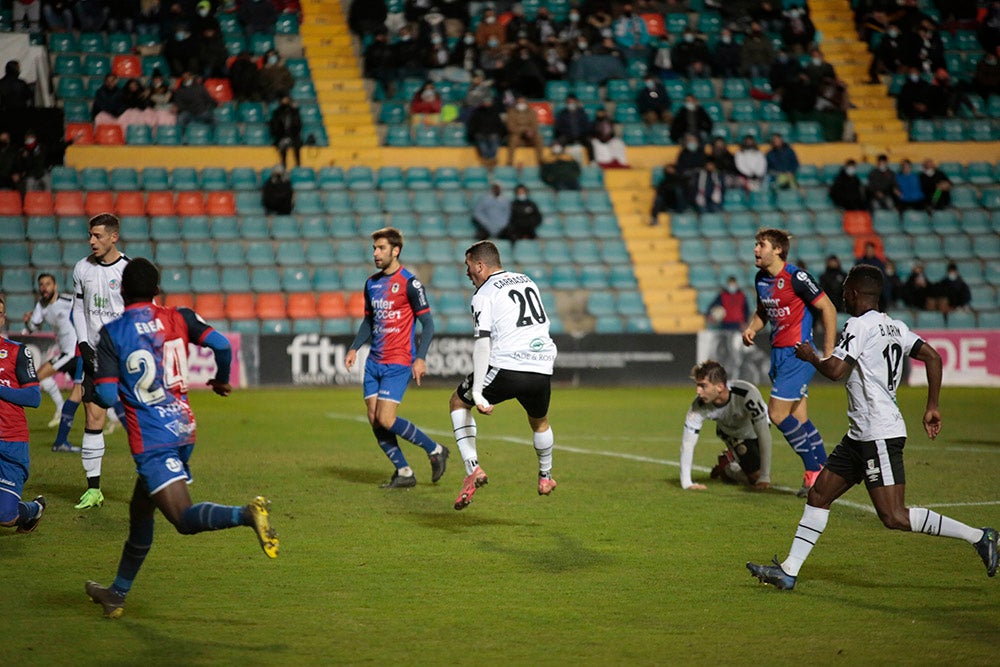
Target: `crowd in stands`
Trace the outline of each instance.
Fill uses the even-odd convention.
[[[472,221],[478,239],[496,238],[514,241],[537,238],[537,231],[543,222],[543,216],[537,205],[530,199],[528,188],[522,184],[515,185],[515,197],[512,199],[504,193],[500,184],[492,183],[489,191],[481,195],[474,204],[472,214]]]
[[[855,160],[849,158],[834,179],[829,191],[831,201],[839,208],[850,211],[854,210],[893,209],[902,212],[908,210],[943,210],[951,205],[951,179],[929,158],[924,160],[920,173],[914,173],[911,160],[903,159],[897,172],[890,170],[887,155],[878,155],[875,167],[869,174],[867,183],[862,183]]]

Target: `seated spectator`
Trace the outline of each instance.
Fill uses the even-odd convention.
[[[635,12],[631,3],[627,2],[622,7],[621,14],[613,23],[612,32],[615,43],[621,50],[627,59],[635,59],[646,60],[649,53],[649,45],[650,37],[644,20]]]
[[[21,32],[39,32],[41,14],[40,7],[40,0],[13,0],[12,15],[12,24],[16,31],[19,23]]]
[[[427,70],[434,73],[434,78],[437,78],[442,70],[448,66],[451,59],[451,54],[444,36],[437,32],[435,32],[428,37],[428,42],[424,50],[424,65]]]
[[[51,32],[65,32],[74,29],[74,12],[76,0],[42,0],[42,5],[41,10],[46,24]]]
[[[528,98],[545,98],[545,63],[537,56],[528,44],[519,45],[511,58],[504,67],[502,78],[516,95]]]
[[[937,168],[933,160],[928,158],[923,163],[923,169],[919,177],[920,184],[927,210],[940,210],[949,207],[951,203],[951,196],[950,192],[952,184],[948,176]]]
[[[989,102],[989,97],[993,95],[1000,95],[1000,64],[996,53],[987,52],[977,63],[972,83],[973,90],[985,101]]]
[[[820,275],[819,280],[820,286],[830,299],[839,312],[846,312],[843,301],[843,283],[847,276],[841,265],[839,258],[834,254],[830,254],[826,260],[826,268],[823,274]]]
[[[777,54],[769,69],[768,79],[774,95],[776,99],[780,99],[783,110],[789,85],[796,81],[802,72],[801,66],[796,58],[791,57],[787,50],[783,46]]]
[[[474,205],[472,219],[473,224],[476,229],[476,238],[480,240],[491,238],[500,238],[502,233],[509,224],[512,206],[510,198],[503,194],[499,184],[493,182],[489,192],[481,195]]]
[[[419,20],[417,28],[416,40],[424,46],[433,45],[447,49],[446,42],[447,34],[444,15],[440,12],[436,6],[428,6],[427,10]],[[437,43],[433,38],[438,37]]]
[[[927,310],[930,305],[929,300],[932,296],[932,290],[931,285],[924,272],[924,266],[919,260],[914,263],[909,276],[903,285],[902,297],[902,301],[908,306],[922,310]]]
[[[294,77],[276,50],[272,49],[266,52],[264,56],[264,65],[260,71],[260,84],[263,101],[272,102],[290,94],[295,82]]]
[[[937,309],[946,314],[955,310],[968,310],[971,302],[971,290],[960,274],[956,263],[950,262],[947,266],[947,272],[944,278],[933,285],[932,292],[936,295],[937,303]]]
[[[980,43],[985,51],[989,53],[998,53],[997,50],[1000,45],[1000,5],[994,0],[987,9],[984,17],[980,20],[977,35]]]
[[[900,164],[900,171],[895,174],[895,205],[901,211],[916,209],[923,209],[925,205],[925,199],[918,173],[912,172],[912,165],[910,159],[903,159]]]
[[[14,190],[20,178],[18,170],[18,148],[12,145],[10,134],[5,131],[0,131],[0,190]]]
[[[676,165],[667,163],[663,168],[662,176],[655,189],[655,194],[651,212],[650,226],[656,226],[659,222],[658,217],[661,213],[670,212],[682,212],[687,209],[687,191],[690,180],[685,176],[678,172]]]
[[[799,161],[793,148],[785,142],[781,134],[772,134],[770,151],[766,154],[769,177],[776,187],[783,189],[797,187],[797,173],[799,169]]]
[[[543,222],[542,214],[535,203],[529,198],[527,187],[519,183],[515,190],[515,197],[511,205],[509,222],[506,228],[502,231],[501,236],[514,242],[524,239],[537,239],[537,229]]]
[[[398,40],[391,46],[395,70],[395,79],[415,78],[426,79],[426,68],[424,62],[423,48],[413,36],[409,26],[405,25],[399,29]]]
[[[288,215],[292,213],[294,206],[294,190],[283,166],[277,165],[273,169],[269,177],[262,185],[262,203],[267,213],[278,215]]]
[[[182,131],[192,122],[203,123],[214,127],[215,123],[214,113],[217,103],[204,86],[201,80],[189,71],[183,74],[181,85],[174,94],[174,104],[177,109],[177,123]]]
[[[485,73],[487,77],[495,81],[503,75],[503,71],[508,59],[507,52],[503,44],[494,37],[491,37],[484,47],[480,48],[480,67]]]
[[[273,33],[275,23],[278,17],[278,11],[269,0],[241,0],[237,9],[237,15],[245,29],[248,36],[258,33],[268,34]]]
[[[685,28],[681,40],[672,50],[671,54],[674,71],[680,76],[688,78],[700,78],[712,76],[711,66],[712,57],[705,40],[695,34],[691,28]]]
[[[822,52],[819,48],[813,48],[810,53],[811,58],[804,70],[810,81],[814,86],[819,87],[822,81],[827,78],[837,79],[833,66],[826,62]]]
[[[580,183],[581,167],[578,161],[571,155],[565,151],[563,146],[554,142],[551,148],[551,159],[543,162],[539,171],[540,179],[555,190],[580,190]]]
[[[441,111],[442,105],[442,101],[440,95],[434,86],[433,82],[427,80],[414,95],[410,103],[411,120],[415,122],[425,122],[436,123]]]
[[[683,107],[677,111],[671,124],[670,133],[671,138],[674,143],[679,143],[682,137],[687,134],[694,134],[700,142],[706,142],[711,134],[713,126],[713,122],[706,111],[697,101],[693,95],[689,94],[685,98]]]
[[[535,41],[541,43],[547,43],[553,39],[558,43],[559,39],[558,34],[559,30],[559,26],[550,13],[548,8],[542,5],[537,11],[535,19],[531,26],[536,37]]]
[[[751,309],[745,294],[740,288],[735,276],[730,275],[727,279],[726,287],[719,291],[716,297],[706,310],[706,318],[713,321],[721,330],[736,331],[741,332],[746,326],[750,319]],[[713,316],[716,309],[722,309],[723,314],[720,320],[716,320]]]
[[[555,36],[548,38],[543,51],[542,55],[545,65],[544,74],[547,80],[561,80],[566,78],[568,74],[568,65],[567,56],[564,48]]]
[[[894,208],[894,195],[896,188],[896,181],[895,176],[889,168],[888,160],[886,154],[882,154],[877,157],[876,167],[870,173],[868,178],[867,189],[871,202],[877,208],[890,210]]]
[[[818,89],[812,83],[804,71],[800,71],[797,77],[785,83],[780,104],[781,109],[785,112],[791,122],[796,122],[800,120],[812,120],[818,98]]]
[[[636,106],[644,122],[648,125],[659,123],[670,123],[672,119],[671,101],[665,87],[660,79],[648,74],[636,97]]]
[[[885,262],[878,254],[876,245],[871,242],[867,242],[862,256],[856,258],[855,265],[865,265],[872,266],[879,269],[884,275],[885,271]]]
[[[857,174],[856,163],[854,159],[848,159],[835,178],[829,189],[829,195],[832,202],[838,207],[847,211],[869,210],[869,203],[865,188]]]
[[[806,52],[813,43],[816,29],[809,15],[807,6],[789,8],[784,11],[784,21],[781,31],[781,39],[785,47],[795,54]]]
[[[73,9],[76,15],[77,24],[81,32],[101,32],[109,15],[109,10],[105,5],[103,0],[76,0],[75,4]]]
[[[930,20],[921,22],[914,35],[912,32],[908,47],[907,64],[923,72],[929,73],[946,66],[943,43],[940,36]]]
[[[107,74],[102,85],[95,93],[91,110],[91,115],[97,125],[104,124],[116,123],[119,116],[124,112],[125,108],[121,91],[118,87],[118,78],[112,74]]]
[[[704,168],[707,157],[703,145],[694,134],[688,134],[684,136],[684,140],[680,151],[678,152],[675,165],[678,173],[690,182],[698,172]]]
[[[652,62],[652,66],[649,71],[652,75],[665,78],[672,78],[676,76],[673,70],[672,49],[668,35],[665,35],[650,43],[653,51]]]
[[[543,141],[539,128],[538,121],[535,111],[529,106],[524,96],[519,96],[514,106],[507,111],[506,121],[508,144],[508,166],[513,164],[515,149],[521,146],[532,146],[535,151],[537,163],[541,163],[542,159]]]
[[[200,0],[196,7],[196,15],[191,21],[191,28],[192,38],[196,43],[199,63],[201,68],[200,73],[206,77],[220,77],[225,76],[228,53],[221,30],[220,24],[213,14],[211,0]]]
[[[475,35],[470,31],[466,31],[461,39],[457,40],[449,56],[449,64],[448,73],[442,77],[452,81],[466,83],[474,78],[474,72],[479,71],[480,63],[480,50],[475,41]],[[460,77],[459,72],[463,73]]]
[[[531,22],[525,17],[523,5],[518,2],[511,7],[509,18],[505,27],[506,43],[516,43],[523,39],[525,39],[532,43],[537,43],[538,37],[534,30]]]
[[[28,129],[25,134],[24,143],[18,152],[15,170],[18,179],[17,188],[23,194],[28,191],[42,191],[50,189],[49,158],[47,149],[39,140],[33,129]]]
[[[902,301],[903,287],[903,283],[897,273],[894,261],[886,257],[885,266],[885,279],[883,287],[883,296],[886,308],[892,308]]]
[[[191,33],[187,25],[177,27],[171,35],[165,42],[162,49],[162,54],[167,63],[172,75],[176,77],[187,71],[192,72],[201,72],[201,66],[199,60],[199,44],[191,37]],[[268,0],[253,0],[257,2],[265,2]]]
[[[566,21],[561,26],[558,32],[559,41],[565,44],[575,43],[579,39],[586,41],[589,28],[585,24],[581,22],[581,16],[577,7],[572,7],[569,12]]]
[[[229,69],[229,78],[234,98],[237,102],[244,101],[255,101],[261,99],[261,92],[260,71],[248,51],[242,51],[233,61]]]
[[[477,69],[473,71],[470,85],[463,101],[463,106],[461,117],[462,121],[467,121],[472,111],[479,107],[484,103],[486,99],[496,100],[496,92],[493,81],[486,78],[483,70]]]
[[[715,76],[722,77],[736,77],[741,76],[742,68],[742,46],[734,40],[732,32],[729,28],[722,28],[719,41],[715,49],[712,71]]]
[[[584,150],[589,154],[591,149],[590,141],[593,129],[591,120],[575,95],[567,95],[566,105],[556,113],[554,121],[554,139],[563,146],[580,163],[584,163]]]
[[[612,34],[612,27],[613,21],[610,11],[609,5],[602,3],[586,15],[587,33],[587,39],[591,44],[595,44],[600,41],[605,36]]]
[[[466,124],[466,133],[467,139],[475,148],[480,158],[488,169],[492,169],[497,163],[497,155],[500,145],[507,131],[507,127],[501,116],[499,107],[495,104],[492,97],[485,97],[481,105],[472,111]]]
[[[498,22],[495,11],[491,8],[487,7],[483,12],[482,19],[478,25],[476,31],[476,42],[481,48],[491,46],[490,41],[495,39],[495,45],[498,46],[506,43],[506,30],[504,26]]]
[[[743,43],[740,50],[740,65],[742,75],[754,78],[764,78],[770,76],[772,65],[777,57],[770,39],[765,35],[761,24],[755,21],[751,25],[749,34]]]
[[[363,58],[363,70],[365,77],[373,79],[382,85],[386,99],[390,99],[395,95],[396,83],[396,59],[394,47],[389,44],[387,31],[381,29],[375,33],[372,41],[365,50]],[[352,3],[352,7],[357,3]]]
[[[287,155],[289,150],[293,151],[296,166],[300,166],[300,154],[302,143],[302,123],[300,113],[296,105],[288,95],[281,99],[280,103],[273,112],[269,123],[272,140],[279,154],[282,167],[287,170]]]
[[[348,25],[353,33],[362,38],[384,29],[388,13],[388,9],[385,0],[369,0],[362,2],[351,2],[348,13]]]
[[[119,116],[117,121],[124,129],[131,125],[145,125],[154,128],[157,124],[157,115],[152,109],[152,103],[150,99],[150,91],[137,79],[128,79],[121,92],[121,99],[124,110]]]
[[[691,197],[699,213],[712,213],[721,211],[725,189],[724,179],[716,167],[715,161],[711,157],[707,157],[703,168],[697,172],[692,182],[692,190]]]
[[[893,74],[902,73],[905,69],[906,52],[904,40],[898,27],[894,25],[890,25],[878,45],[874,50],[871,64],[869,68],[869,83],[875,84],[880,83],[879,74]]]
[[[150,81],[149,98],[157,127],[158,126],[171,126],[176,125],[176,110],[173,104],[173,93],[167,85],[165,79],[155,69]]]
[[[34,106],[34,96],[31,88],[25,81],[20,78],[20,63],[16,60],[9,60],[5,66],[5,75],[0,80],[0,111],[11,111]]]
[[[713,141],[710,148],[708,157],[714,161],[716,170],[723,180],[725,187],[735,187],[739,181],[739,176],[736,169],[734,156],[730,151],[724,138],[720,137],[716,137]]]
[[[759,191],[763,188],[767,171],[767,161],[765,156],[760,150],[752,135],[748,135],[743,138],[740,148],[734,157],[734,164],[737,171],[743,180],[743,185],[746,190],[752,192]]]
[[[932,116],[943,118],[951,118],[957,115],[961,107],[965,106],[971,111],[973,110],[966,94],[966,84],[962,82],[954,84],[946,70],[940,69],[935,72],[931,87],[932,91],[929,105]]]
[[[616,136],[615,128],[605,109],[601,109],[596,112],[591,141],[591,147],[594,160],[603,168],[628,168],[629,164],[627,159],[624,142]]]

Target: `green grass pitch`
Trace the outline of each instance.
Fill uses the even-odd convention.
[[[464,512],[451,508],[465,472],[450,432],[446,387],[411,387],[400,411],[453,450],[449,470],[439,485],[430,485],[428,463],[418,448],[405,446],[421,484],[412,490],[379,490],[392,472],[365,422],[359,388],[240,390],[226,400],[202,391],[192,397],[200,430],[193,460],[193,499],[240,505],[259,493],[269,497],[282,548],[278,560],[266,560],[247,528],[181,537],[159,516],[154,545],[119,621],[106,620],[82,592],[86,578],[111,583],[127,528],[127,504],[135,478],[123,433],[110,435],[104,466],[105,507],[84,512],[72,509],[84,487],[79,456],[49,452],[51,401],[31,413],[33,462],[25,497],[44,492],[50,506],[37,532],[28,535],[0,532],[0,594],[5,612],[4,663],[12,665],[115,665],[528,664],[577,665],[748,664],[995,664],[1000,638],[1000,577],[990,581],[973,549],[962,541],[887,531],[872,513],[864,489],[853,489],[838,507],[792,592],[778,591],[752,580],[743,563],[785,556],[804,502],[781,488],[759,493],[711,482],[707,492],[682,492],[676,467],[682,421],[694,388],[555,389],[551,414],[556,440],[554,475],[560,485],[549,498],[536,495],[536,462],[522,410],[506,403],[491,417],[478,416],[480,461],[491,479]],[[903,388],[898,397],[911,432],[907,452],[908,499],[977,526],[1000,524],[998,389],[944,389],[944,431],[935,443],[921,432],[923,388]],[[844,388],[827,385],[813,389],[810,413],[831,449],[846,429]],[[774,429],[773,481],[777,487],[798,488],[800,462]],[[707,428],[695,453],[696,480],[704,481],[722,445]],[[81,412],[72,440],[79,443]]]

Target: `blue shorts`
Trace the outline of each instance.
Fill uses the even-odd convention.
[[[366,363],[363,387],[365,400],[376,396],[378,400],[388,400],[400,404],[412,375],[411,367],[399,364],[381,364],[374,361],[369,357]]]
[[[14,507],[16,507],[16,501],[20,500],[24,484],[29,475],[29,446],[27,442],[1,441],[0,446],[0,495],[15,497]]]
[[[166,486],[178,480],[184,480],[187,484],[193,480],[188,463],[189,458],[193,449],[193,444],[179,446],[157,448],[133,456],[136,466],[136,471],[145,484],[151,496]]]
[[[813,365],[797,358],[793,347],[781,347],[771,349],[771,367],[769,375],[772,382],[771,399],[790,401],[796,401],[808,396],[808,385],[815,374],[816,370]]]

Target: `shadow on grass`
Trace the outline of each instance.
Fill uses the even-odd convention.
[[[32,493],[43,493],[50,502],[54,498],[58,498],[69,503],[73,512],[86,512],[91,510],[76,510],[71,507],[78,503],[86,488],[86,482],[83,478],[77,483],[46,483],[43,489],[32,489]],[[121,502],[128,504],[131,500],[135,480],[130,479],[125,487],[117,484],[106,484],[102,490],[105,500],[105,505],[111,502]]]
[[[365,485],[380,484],[389,480],[386,473],[366,468],[363,469],[338,466],[329,466],[317,469],[323,475],[328,475],[336,477],[348,483]]]
[[[553,574],[558,574],[570,571],[597,568],[605,568],[613,564],[615,560],[612,556],[587,547],[582,541],[562,533],[555,533],[551,544],[533,547],[513,545],[487,541],[480,541],[483,550],[508,556],[522,562],[525,567]]]
[[[465,511],[460,513],[449,507],[447,510],[436,510],[411,511],[407,512],[407,516],[412,518],[414,522],[426,528],[432,528],[456,534],[464,533],[470,528],[474,529],[489,526],[523,526],[530,525],[523,522],[502,518],[478,515]],[[440,508],[440,503],[435,502],[434,508]]]

